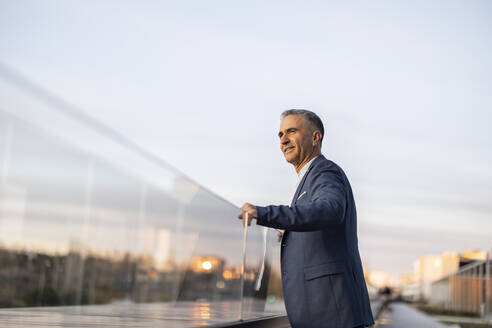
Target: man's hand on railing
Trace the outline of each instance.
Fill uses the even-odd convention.
[[[242,213],[238,215],[238,219],[244,220],[246,216],[246,213],[248,213],[248,225],[250,225],[252,220],[253,219],[257,217],[257,213],[256,206],[253,205],[249,203],[246,203],[241,207]]]

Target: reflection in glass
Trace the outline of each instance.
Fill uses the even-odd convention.
[[[249,227],[244,285],[244,300],[240,300],[242,227],[236,218],[239,209],[175,171],[102,134],[97,135],[91,127],[80,123],[62,110],[52,109],[49,102],[22,93],[0,79],[0,260],[0,307],[65,306],[69,305],[112,304],[156,303],[183,309],[182,316],[205,323],[211,320],[238,320],[239,301],[244,301],[245,317],[261,316],[270,303],[281,302],[279,262],[272,254],[278,253],[274,233],[256,225]],[[17,101],[28,105],[20,107],[13,106]],[[55,125],[49,122],[65,122]]]

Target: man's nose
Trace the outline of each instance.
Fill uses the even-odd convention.
[[[281,145],[285,145],[285,144],[289,143],[289,139],[284,135],[280,138],[280,143]]]

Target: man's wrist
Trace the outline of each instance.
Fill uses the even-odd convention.
[[[264,217],[265,207],[260,206],[256,206],[256,219],[257,224],[261,224],[264,220]]]

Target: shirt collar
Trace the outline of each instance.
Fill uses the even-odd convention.
[[[301,169],[298,173],[299,181],[302,180],[303,176],[305,175],[309,168],[311,164],[319,155],[313,158],[301,168]]]

